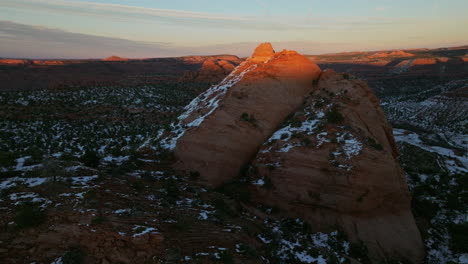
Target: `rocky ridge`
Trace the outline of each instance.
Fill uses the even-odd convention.
[[[403,173],[396,159],[397,153],[391,129],[386,120],[378,100],[365,83],[332,71],[321,72],[320,68],[305,57],[293,51],[274,52],[270,44],[264,43],[257,48],[252,56],[239,66],[218,85],[212,87],[191,102],[169,131],[160,132],[160,147],[174,152],[176,168],[199,174],[201,182],[208,185],[217,186],[243,175],[253,182],[252,192],[257,202],[275,206],[286,211],[290,215],[300,216],[311,222],[320,231],[338,227],[346,232],[352,241],[364,244],[373,259],[392,258],[405,259],[415,263],[423,258],[423,246],[410,209],[410,198]]]

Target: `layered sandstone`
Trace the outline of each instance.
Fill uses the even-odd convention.
[[[208,184],[215,186],[235,178],[239,172],[253,157],[262,143],[273,133],[289,114],[297,109],[302,103],[305,97],[312,89],[312,82],[318,78],[320,71],[319,67],[303,56],[293,51],[274,52],[270,45],[270,51],[265,50],[267,45],[263,44],[261,50],[254,53],[252,57],[240,65],[218,85],[211,88],[202,94],[186,107],[186,112],[179,117],[180,121],[174,125],[172,130],[162,141],[162,146],[173,150],[178,161],[176,167],[183,169],[199,172],[203,181]]]
[[[263,43],[253,54],[218,85],[214,86],[192,101],[170,130],[161,134],[160,147],[174,151],[176,160],[175,167],[187,171],[198,172],[203,183],[214,186],[233,180],[246,168],[252,184],[251,190],[256,203],[278,207],[288,215],[301,217],[312,223],[316,231],[327,231],[338,228],[346,232],[352,242],[365,244],[373,260],[389,257],[403,259],[416,263],[423,258],[423,245],[410,209],[410,197],[403,172],[399,165],[391,127],[386,120],[378,100],[365,83],[347,74],[341,74],[331,71],[321,72],[319,67],[303,56],[293,51],[274,52],[271,45]]]
[[[310,221],[319,231],[338,227],[344,230],[353,242],[363,242],[374,259],[390,256],[396,256],[416,263],[422,258],[423,247],[420,235],[411,213],[410,198],[404,175],[397,160],[397,153],[391,127],[386,120],[378,100],[365,83],[358,80],[349,80],[353,77],[328,71],[322,74],[316,87],[302,108],[264,143],[253,162],[249,175],[253,180],[254,186],[253,191],[258,201],[280,208]]]

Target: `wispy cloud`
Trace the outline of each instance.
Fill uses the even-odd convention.
[[[147,42],[74,33],[52,28],[14,23],[10,21],[0,21],[0,36],[2,40],[0,43],[0,57],[11,58],[103,58],[112,55],[117,55],[130,58],[165,57],[172,56],[197,55],[232,54],[243,56],[248,56],[258,43],[256,42],[242,42],[225,44],[198,46],[188,46],[176,45],[172,43],[156,42]],[[343,50],[350,43],[327,43],[300,41],[285,41],[283,42],[273,42],[274,46],[279,50],[284,49],[292,49],[311,54]]]
[[[155,56],[170,56],[177,55],[179,51],[171,49],[169,43],[162,43],[142,42],[123,39],[106,37],[75,33],[44,27],[19,24],[8,21],[0,21],[0,35],[2,40],[0,43],[0,56],[5,57],[54,58],[99,58],[114,54],[121,54],[131,57],[142,57],[150,55]]]
[[[208,13],[176,10],[171,10],[114,4],[58,0],[2,0],[2,6],[13,8],[40,10],[65,14],[69,14],[83,16],[92,16],[104,18],[124,19],[128,19],[132,21],[139,20],[144,20],[154,22],[162,22],[177,23],[187,25],[201,25],[211,27],[228,27],[247,30],[280,30],[309,29],[322,30],[348,28],[349,23],[353,23],[359,27],[380,27],[383,25],[407,23],[407,20],[389,18],[369,17],[295,17],[277,16],[273,17],[268,14],[268,7],[265,1],[257,0],[257,3],[263,6],[264,14],[256,16],[247,16],[227,14]]]

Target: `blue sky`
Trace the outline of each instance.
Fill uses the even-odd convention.
[[[232,1],[216,0],[135,0],[131,1],[113,0],[84,1],[80,0],[0,0],[0,57],[73,58],[101,58],[113,54],[128,57],[151,57],[229,53],[244,56],[248,55],[258,42],[271,41],[277,49],[293,49],[309,54],[348,51],[452,46],[468,44],[468,0],[288,0],[238,0]]]

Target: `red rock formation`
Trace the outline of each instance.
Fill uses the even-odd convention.
[[[180,79],[180,81],[185,82],[196,82],[205,83],[216,84],[222,81],[228,74],[232,72],[238,63],[235,61],[231,61],[220,59],[213,59],[207,58],[203,63],[201,69],[197,71],[189,71],[185,72],[183,76]]]
[[[201,69],[198,73],[196,79],[195,77],[195,81],[200,82],[213,83],[218,83],[223,79],[233,70],[234,66],[231,63],[231,67],[228,67],[229,62],[225,61],[223,61],[223,65],[225,65],[226,69],[227,69],[231,68],[229,72],[219,65],[219,62],[217,63],[210,59],[207,59],[203,64]]]
[[[108,57],[102,60],[105,61],[128,61],[128,59],[127,58],[123,58],[118,56],[112,56]]]
[[[70,62],[58,60],[34,60],[31,62],[35,65],[55,66],[58,65],[64,65]]]
[[[363,242],[374,261],[386,257],[406,259],[416,263],[423,258],[423,244],[411,213],[410,198],[403,172],[399,165],[391,127],[387,122],[378,100],[364,82],[355,80],[350,76],[328,71],[321,74],[319,67],[303,56],[293,51],[274,52],[271,45],[264,43],[255,50],[254,54],[238,67],[222,82],[203,93],[188,105],[176,124],[161,137],[160,146],[174,151],[176,160],[175,167],[187,171],[197,171],[205,184],[217,186],[224,182],[234,179],[247,164],[252,163],[248,174],[253,180],[252,191],[257,202],[271,205],[282,209],[289,215],[300,216],[311,222],[317,231],[328,231],[337,227],[345,231],[353,242]],[[278,129],[289,115],[287,126]]]
[[[412,66],[419,65],[432,65],[437,63],[437,60],[432,58],[428,58],[426,59],[422,58],[420,59],[415,59],[412,64]]]
[[[268,59],[273,56],[275,52],[273,49],[271,44],[269,43],[261,43],[254,51],[254,52],[251,57],[250,60],[256,62],[264,61]]]
[[[378,100],[364,82],[356,80],[348,80],[350,76],[328,71],[321,75],[317,88],[311,94],[302,110],[296,113],[287,126],[277,131],[260,149],[253,163],[250,175],[257,187],[253,191],[259,202],[274,206],[309,220],[319,230],[326,230],[338,226],[345,231],[353,242],[363,241],[374,259],[390,256],[399,257],[416,262],[423,258],[423,245],[412,215],[410,205],[410,198],[404,175],[396,158],[397,154],[391,127],[387,122]]]
[[[0,59],[0,64],[9,65],[22,65],[29,64],[29,62],[28,60],[16,59]]]
[[[415,55],[410,53],[409,53],[399,50],[401,51],[388,52],[378,53],[367,57],[370,58],[380,58],[397,57],[412,57]]]
[[[275,54],[270,46],[269,52],[266,48],[269,44],[261,44],[262,49],[257,49],[253,56],[239,66],[220,84],[211,88],[202,94],[186,107],[186,111],[180,118],[180,122],[174,126],[173,131],[162,141],[162,145],[167,148],[173,149],[178,160],[177,167],[188,170],[197,171],[201,174],[201,178],[206,184],[217,185],[235,178],[241,170],[255,154],[259,146],[272,134],[288,115],[301,105],[305,96],[311,91],[313,80],[317,79],[320,72],[319,67],[303,56],[293,51],[283,51]],[[268,58],[266,54],[274,54]]]

